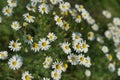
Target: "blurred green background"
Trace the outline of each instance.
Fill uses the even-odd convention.
[[[12,22],[17,20],[18,21],[22,24],[24,22],[23,17],[21,17],[24,13],[28,12],[26,8],[25,7],[29,0],[18,0],[18,5],[14,10],[12,17],[8,17],[4,16],[2,12],[2,8],[6,6],[7,4],[6,0],[0,0],[0,15],[1,15],[3,19],[2,23],[0,23],[0,51],[8,50],[9,54],[9,59],[13,54],[18,54],[22,56],[24,60],[23,66],[18,70],[14,71],[8,68],[8,59],[4,61],[0,60],[0,80],[21,80],[21,73],[27,70],[31,72],[35,78],[34,80],[41,80],[43,76],[48,77],[52,76],[50,74],[51,70],[48,70],[44,69],[42,63],[43,63],[46,56],[52,56],[54,60],[58,59],[64,61],[62,62],[66,62],[67,57],[62,50],[58,44],[61,42],[65,41],[69,41],[70,42],[72,32],[77,32],[75,31],[82,33],[83,36],[86,41],[87,39],[87,33],[92,30],[88,24],[84,21],[80,24],[74,24],[71,19],[68,17],[65,19],[70,23],[71,27],[67,32],[56,26],[51,12],[49,15],[43,15],[43,16],[39,13],[30,13],[36,17],[35,22],[36,23],[30,24],[26,27],[24,27],[19,31],[17,32],[13,30],[10,26]],[[92,74],[90,78],[87,78],[84,74],[84,73],[86,69],[84,66],[71,66],[69,63],[69,67],[68,70],[64,73],[62,73],[62,79],[60,80],[120,80],[119,76],[118,78],[116,72],[111,73],[108,69],[108,64],[110,63],[102,52],[99,48],[101,45],[96,41],[87,41],[87,42],[90,46],[88,53],[87,53],[91,58],[92,65],[90,69]],[[102,14],[102,10],[106,10],[110,11],[113,17],[120,17],[120,0],[63,0],[70,2],[73,8],[75,4],[83,4],[85,8],[89,11],[91,15],[96,21],[100,28],[98,32],[93,32],[96,34],[100,34],[104,37],[104,31],[108,29],[107,28],[106,24],[113,21],[111,20],[113,19],[106,19]],[[57,35],[58,39],[57,41],[51,44],[52,45],[50,49],[47,52],[41,51],[35,54],[33,51],[31,51],[27,44],[22,43],[23,47],[24,46],[20,52],[11,52],[8,48],[9,41],[13,40],[20,39],[21,42],[23,42],[22,37],[25,34],[31,34],[34,38],[35,41],[37,41],[41,38],[46,37],[46,36],[49,32],[53,32]],[[114,42],[106,40],[106,38],[103,39],[108,43],[103,44],[109,46],[110,52],[113,56],[113,60],[115,60],[116,62],[113,43]],[[28,52],[24,52],[27,48]]]

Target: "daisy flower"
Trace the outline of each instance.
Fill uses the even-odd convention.
[[[36,7],[36,3],[32,2],[28,4],[27,5],[26,7],[28,11],[36,12],[35,11]]]
[[[9,59],[8,64],[10,69],[16,70],[20,68],[22,66],[23,62],[22,57],[18,55],[14,55],[13,57]]]
[[[45,69],[51,68],[50,67],[51,65],[49,63],[45,62],[44,61],[43,66]]]
[[[58,2],[58,0],[50,0],[50,2],[54,5],[56,5]]]
[[[107,46],[103,46],[102,49],[103,53],[108,53],[109,51],[108,47]]]
[[[9,6],[12,7],[16,7],[17,5],[17,0],[7,0]]]
[[[61,73],[56,70],[55,70],[51,72],[51,77],[55,80],[60,80],[61,78]]]
[[[67,12],[65,11],[69,10],[70,6],[70,3],[68,2],[61,2],[59,5],[59,7],[62,12]]]
[[[93,24],[91,27],[94,31],[98,31],[99,30],[99,26],[97,24]]]
[[[56,15],[55,14],[54,20],[55,20],[57,25],[61,27],[63,24],[62,17],[60,17]]]
[[[8,52],[6,51],[0,51],[0,59],[4,60],[7,59],[8,55]]]
[[[84,55],[80,54],[77,56],[77,60],[79,64],[84,65],[85,63],[85,59]]]
[[[49,64],[51,64],[53,60],[51,56],[47,56],[45,59],[45,62]]]
[[[31,73],[28,72],[30,71],[24,71],[26,72],[22,73],[22,78],[20,79],[25,80],[32,80],[34,78]]]
[[[88,31],[88,40],[92,41],[93,40],[95,39],[94,33],[90,31],[89,33]]]
[[[43,80],[50,80],[50,78],[45,78],[44,76]]]
[[[50,39],[48,40],[52,42],[56,40],[57,38],[57,37],[54,33],[50,32],[47,36],[48,39]]]
[[[83,65],[88,68],[91,66],[90,57],[88,56],[86,57],[85,58],[85,63]]]
[[[75,4],[75,8],[80,12],[82,12],[84,10],[84,6],[82,5]]]
[[[62,72],[63,70],[63,63],[58,61],[57,61],[53,63],[52,68],[58,71],[58,72]]]
[[[18,43],[18,39],[17,41],[12,41],[14,40],[10,41],[9,46],[7,46],[11,49],[9,50],[16,51],[20,51],[21,47],[21,43]]]
[[[45,39],[47,38],[43,38],[41,39],[40,39],[39,43],[41,51],[42,50],[48,50],[50,48],[50,44],[49,40]]]
[[[73,54],[68,55],[68,61],[73,65],[77,65],[77,56],[76,55],[72,53]]]
[[[72,35],[72,40],[77,41],[78,42],[82,40],[81,36],[82,38],[82,34],[78,32],[73,32]]]
[[[119,51],[116,55],[117,59],[120,60],[120,53]]]
[[[47,15],[49,11],[49,6],[45,4],[40,4],[38,7],[38,11],[42,14],[46,13]]]
[[[85,53],[89,52],[88,51],[88,49],[89,45],[85,43],[87,42],[85,41],[83,41],[82,44],[82,51]]]
[[[33,37],[29,34],[23,36],[25,43],[32,44],[33,40]]]
[[[103,10],[102,13],[106,18],[110,19],[112,17],[111,13],[107,10]]]
[[[92,25],[93,23],[94,25],[95,21],[92,17],[89,16],[87,19],[88,24]]]
[[[118,76],[120,76],[120,68],[118,68],[117,73]]]
[[[89,70],[85,70],[85,75],[86,77],[90,77],[91,75],[91,71]]]
[[[70,27],[69,23],[65,21],[63,21],[62,29],[66,31],[68,31],[68,30]]]
[[[111,54],[106,54],[106,56],[110,62],[113,58],[113,56]]]
[[[12,26],[10,27],[16,31],[20,29],[21,27],[18,21],[13,21],[11,25]]]
[[[77,14],[77,13],[76,9],[70,9],[69,12],[74,18]]]
[[[12,8],[8,6],[7,6],[5,7],[4,7],[2,11],[4,15],[8,16],[8,17],[12,15]]]
[[[89,16],[89,15],[88,11],[84,10],[84,12],[83,10],[81,14],[83,19],[87,19]]]
[[[111,39],[112,37],[111,31],[107,30],[107,32],[106,30],[104,34],[107,39]]]
[[[67,54],[71,53],[71,48],[69,47],[70,45],[70,43],[66,42],[62,43],[60,45],[64,52]]]
[[[113,20],[114,25],[119,26],[120,26],[120,18],[116,17],[114,17]]]
[[[111,72],[114,72],[116,69],[115,64],[113,63],[109,63],[108,68]]]
[[[73,45],[73,49],[78,53],[82,52],[83,51],[82,44],[81,42],[75,42],[74,40]]]
[[[25,20],[26,21],[30,23],[33,23],[35,18],[35,17],[30,15],[29,13],[25,13],[24,15],[23,13],[23,16]]]
[[[33,42],[35,43],[31,44],[31,50],[36,51],[34,52],[39,52],[40,48],[40,47],[39,43]]]
[[[63,65],[63,72],[65,72],[68,67],[68,64],[66,63],[64,64]]]
[[[82,20],[82,18],[80,14],[79,14],[75,17],[75,21],[76,23],[80,23]]]

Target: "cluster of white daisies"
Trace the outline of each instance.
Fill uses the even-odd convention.
[[[64,16],[68,16],[70,14],[75,22],[77,23],[81,23],[84,19],[91,27],[91,29],[94,31],[89,31],[88,34],[88,40],[93,41],[95,38],[96,36],[96,40],[100,43],[104,43],[103,37],[99,35],[95,35],[94,32],[95,30],[95,32],[99,30],[99,26],[97,25],[95,21],[90,14],[84,7],[83,5],[75,4],[74,8],[72,8],[70,3],[62,0],[30,0],[30,1],[26,6],[27,12],[23,14],[23,18],[25,22],[22,24],[18,21],[12,21],[11,26],[12,29],[16,31],[20,30],[22,27],[23,26],[27,26],[27,24],[34,23],[36,17],[31,14],[37,12],[41,14],[41,15],[45,14],[49,14],[56,6],[57,4],[58,6],[60,11],[60,15],[58,15],[58,13],[54,11],[53,10],[54,20],[55,21],[57,26],[66,31],[67,31],[70,29],[70,25],[64,18]],[[88,68],[92,65],[91,62],[91,60],[89,56],[86,56],[88,51],[89,46],[90,47],[86,42],[86,40],[83,40],[82,35],[81,33],[77,32],[73,32],[72,35],[72,42],[66,42],[60,43],[60,46],[65,54],[67,55],[67,61],[73,65],[82,65]],[[38,42],[34,41],[34,37],[30,34],[25,34],[23,37],[24,43],[27,43],[30,47],[30,49],[36,53],[40,51],[41,50],[45,51],[50,49],[51,45],[49,45],[57,39],[57,37],[53,32],[49,32],[46,38],[40,38]],[[116,48],[115,50],[117,59],[120,60],[120,35],[117,34],[120,34],[120,18],[116,17],[114,19],[113,17],[113,22],[108,24],[108,29],[105,33],[105,37],[113,40]],[[43,61],[43,66],[45,69],[52,68],[51,76],[54,80],[58,80],[62,78],[61,77],[62,72],[65,72],[68,67],[68,63],[64,63],[61,61],[57,61],[59,60],[53,61],[53,60],[51,56],[47,56],[45,59],[44,63]],[[21,56],[17,55],[13,55],[8,61],[9,68],[13,70],[16,70],[22,67],[24,59]],[[14,7],[17,7],[17,0],[7,0],[8,5],[4,7],[2,11],[4,15],[8,17],[12,16]],[[22,44],[19,39],[17,40],[12,40],[9,42],[9,46],[8,46],[11,51],[16,52],[20,51],[25,46],[22,46]],[[109,61],[112,61],[112,56],[113,55],[109,54],[109,48],[105,45],[103,45],[101,49],[105,54]],[[22,73],[22,75],[21,79],[24,80],[30,80],[34,78],[31,73],[28,72],[30,71],[26,71]],[[0,59],[3,60],[7,59],[8,57],[8,52],[6,51],[1,51],[0,54]],[[108,66],[108,67],[112,73],[113,72],[116,70],[115,66],[115,62],[111,62]],[[106,10],[103,10],[102,14],[107,18],[110,19],[112,16],[110,12]],[[91,76],[91,71],[87,69],[85,72],[85,74],[87,77]],[[120,76],[120,68],[118,68],[118,76]],[[50,80],[50,78],[48,78],[44,77],[43,80]],[[0,23],[2,23],[2,18],[0,15]]]
[[[104,34],[105,36],[108,40],[112,40],[114,43],[113,47],[114,46],[115,47],[114,52],[116,53],[116,57],[118,60],[119,62],[120,58],[120,34],[119,36],[120,32],[120,18],[118,17],[113,17],[112,21],[112,22],[107,24],[108,30],[106,30]],[[108,69],[112,72],[116,71],[116,68],[118,68],[117,71],[118,76],[120,76],[120,69],[119,64],[115,63],[118,61],[113,61],[113,56],[114,55],[110,54],[110,51],[108,47],[109,46],[103,45],[101,49],[103,52],[103,54],[104,52],[106,56],[110,62],[108,66]],[[107,10],[103,10],[102,14],[103,14],[105,18],[110,19],[112,18],[112,17],[111,13]]]

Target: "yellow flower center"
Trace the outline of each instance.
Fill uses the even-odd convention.
[[[18,24],[14,24],[15,29],[17,26],[18,28]]]
[[[111,54],[108,56],[109,60],[112,60],[112,55]]]
[[[11,9],[8,8],[6,11],[9,15],[11,13]]]
[[[46,10],[45,6],[44,8],[43,6],[42,11],[44,11],[45,13]]]
[[[64,25],[65,28],[69,28],[69,24],[67,23],[65,24]]]
[[[83,6],[81,5],[78,7],[81,9],[83,9]]]
[[[79,15],[76,17],[79,19],[81,19],[81,16]]]
[[[81,48],[80,44],[77,44],[76,47],[77,49]]]
[[[31,77],[28,75],[26,75],[25,78],[27,80],[31,80]]]
[[[85,61],[87,65],[89,63],[90,62],[86,59]]]
[[[83,61],[84,61],[84,57],[80,57],[80,60]]]
[[[29,34],[27,37],[27,40],[31,40],[32,38]]]
[[[82,47],[85,48],[88,46],[85,44],[83,44]]]
[[[66,64],[64,64],[64,68],[68,68],[68,65]]]
[[[79,35],[78,37],[76,34],[75,39],[79,39]]]
[[[15,67],[17,65],[17,61],[14,61],[13,64]]]
[[[64,5],[62,5],[62,8],[66,8],[66,6]]]
[[[61,22],[61,19],[59,18],[58,17],[57,22]]]
[[[13,42],[13,47],[17,48],[18,46],[19,45],[15,42],[14,44]]]
[[[70,59],[73,61],[75,61],[75,58],[73,57]]]
[[[1,57],[4,58],[5,56],[5,54],[3,53],[1,53]]]
[[[49,36],[50,39],[54,39],[53,38],[52,34],[51,36]]]
[[[14,4],[15,2],[16,1],[12,0],[11,3]]]
[[[33,17],[29,15],[28,14],[27,18],[30,19]]]
[[[93,37],[93,34],[91,33],[88,34],[89,37]]]
[[[48,43],[44,42],[42,44],[44,47],[48,45],[46,44]]]
[[[57,77],[60,75],[56,72],[55,74],[54,72],[54,76]]]
[[[68,50],[69,48],[68,44],[67,46],[64,47]]]
[[[60,70],[61,69],[61,65],[59,63],[56,67],[56,69]]]
[[[35,43],[33,45],[34,48],[38,48],[39,46],[39,44]]]
[[[48,59],[47,58],[47,62],[50,62],[52,60]]]

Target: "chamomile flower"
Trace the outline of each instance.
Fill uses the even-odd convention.
[[[85,41],[83,41],[82,44],[82,49],[85,54],[86,52],[87,54],[88,50],[89,45],[85,43],[87,42]]]
[[[18,39],[17,41],[12,41],[14,40],[10,41],[9,46],[7,46],[11,49],[9,50],[16,51],[20,51],[21,47],[21,43],[18,43]]]
[[[106,30],[104,34],[106,38],[111,39],[112,37],[112,35],[110,31],[108,29],[107,32]]]
[[[84,6],[82,5],[75,4],[75,8],[80,12],[82,12],[84,10]]]
[[[24,15],[23,13],[23,16],[25,20],[26,21],[30,23],[33,23],[35,18],[35,17],[30,15],[29,13],[25,13]]]
[[[120,60],[120,53],[119,51],[116,55],[117,59]]]
[[[51,77],[55,80],[60,80],[61,78],[61,73],[56,70],[55,70],[51,72]]]
[[[80,14],[78,14],[77,16],[76,14],[75,21],[77,23],[81,23],[82,19],[82,18]]]
[[[64,12],[68,11],[70,7],[70,3],[68,2],[61,2],[59,6],[60,10]]]
[[[36,12],[35,11],[36,7],[36,3],[32,2],[28,4],[27,5],[26,7],[28,11]]]
[[[50,0],[50,2],[54,5],[56,5],[58,2],[58,0]]]
[[[90,77],[91,75],[91,71],[89,70],[85,70],[85,75],[86,77]]]
[[[87,19],[88,24],[92,25],[93,23],[94,25],[95,21],[92,17],[89,16]]]
[[[48,50],[50,47],[51,46],[49,40],[45,39],[47,38],[43,38],[41,39],[40,39],[39,43],[41,51],[42,50]]]
[[[78,53],[82,52],[83,51],[82,47],[82,43],[80,42],[74,42],[73,45],[73,49]]]
[[[58,72],[62,72],[63,70],[63,63],[58,61],[57,61],[53,63],[52,68],[58,71]]]
[[[44,68],[46,69],[50,68],[51,65],[46,62],[44,62],[43,65]]]
[[[40,48],[40,44],[35,42],[32,44],[31,45],[31,50],[33,50],[35,52],[39,52]]]
[[[0,51],[0,59],[4,60],[7,59],[8,55],[8,52],[6,51]]]
[[[73,32],[72,35],[72,40],[76,41],[78,41],[76,42],[81,41],[82,37],[81,39],[82,35],[82,34],[78,32]]]
[[[17,0],[7,0],[9,6],[12,7],[16,7],[17,5]]]
[[[54,20],[55,20],[57,25],[61,27],[63,24],[63,22],[62,17],[60,17],[56,15],[55,14]]]
[[[70,54],[71,52],[70,43],[66,42],[60,44],[61,46],[61,47],[66,54]]]
[[[74,18],[77,14],[77,13],[76,9],[70,9],[69,12]]]
[[[48,40],[52,42],[56,40],[57,38],[57,37],[54,33],[50,32],[47,36],[48,39],[50,39]]]
[[[49,11],[49,6],[46,4],[40,4],[38,7],[39,12],[42,14],[46,13],[47,15]]]
[[[109,19],[110,18],[112,17],[111,13],[107,10],[103,10],[102,13],[105,17]]]
[[[77,60],[79,64],[84,65],[85,63],[85,59],[84,55],[80,54],[77,56]]]
[[[53,60],[51,56],[47,56],[45,59],[45,63],[50,64],[54,61]]]
[[[10,69],[16,70],[20,68],[22,66],[23,62],[22,57],[18,55],[14,55],[13,57],[9,59],[8,64]]]
[[[109,51],[108,47],[107,46],[103,46],[102,49],[103,53],[108,53]]]
[[[76,55],[72,53],[73,54],[68,55],[68,61],[73,65],[77,65],[77,56]]]
[[[43,80],[50,80],[50,78],[48,78],[44,77]]]
[[[20,29],[21,27],[19,22],[17,21],[13,21],[11,25],[11,28],[16,31]]]
[[[87,19],[89,16],[89,15],[88,11],[84,10],[84,12],[83,10],[81,14],[83,19]]]
[[[117,73],[118,76],[120,76],[120,68],[118,68]]]
[[[70,27],[69,23],[65,21],[63,21],[63,24],[62,29],[66,31],[68,31]]]
[[[114,72],[116,70],[115,65],[115,63],[111,63],[108,65],[108,69],[112,72]]]
[[[91,27],[94,31],[98,31],[99,30],[99,26],[97,24],[93,24]]]
[[[86,58],[85,56],[85,61],[84,66],[88,68],[92,65],[90,59],[90,57],[88,55]]]
[[[100,36],[96,36],[98,37],[96,38],[99,43],[103,44],[104,42],[103,37],[99,35]]]
[[[114,20],[113,21],[114,25],[119,26],[120,26],[120,18],[116,17],[112,19]]]
[[[106,56],[110,62],[113,58],[113,56],[111,54],[106,54]]]
[[[66,63],[64,64],[63,65],[63,72],[65,72],[68,67],[68,64]]]
[[[30,71],[24,71],[26,72],[22,73],[22,78],[20,79],[25,80],[32,80],[34,78],[31,73],[28,72]]]
[[[88,40],[92,41],[93,40],[95,39],[94,33],[90,31],[89,33],[88,31]]]
[[[12,11],[13,12],[11,7],[7,6],[5,7],[4,7],[2,11],[4,14],[4,15],[8,16],[8,17],[12,15]]]
[[[25,43],[32,44],[33,40],[33,37],[29,34],[23,36]]]

